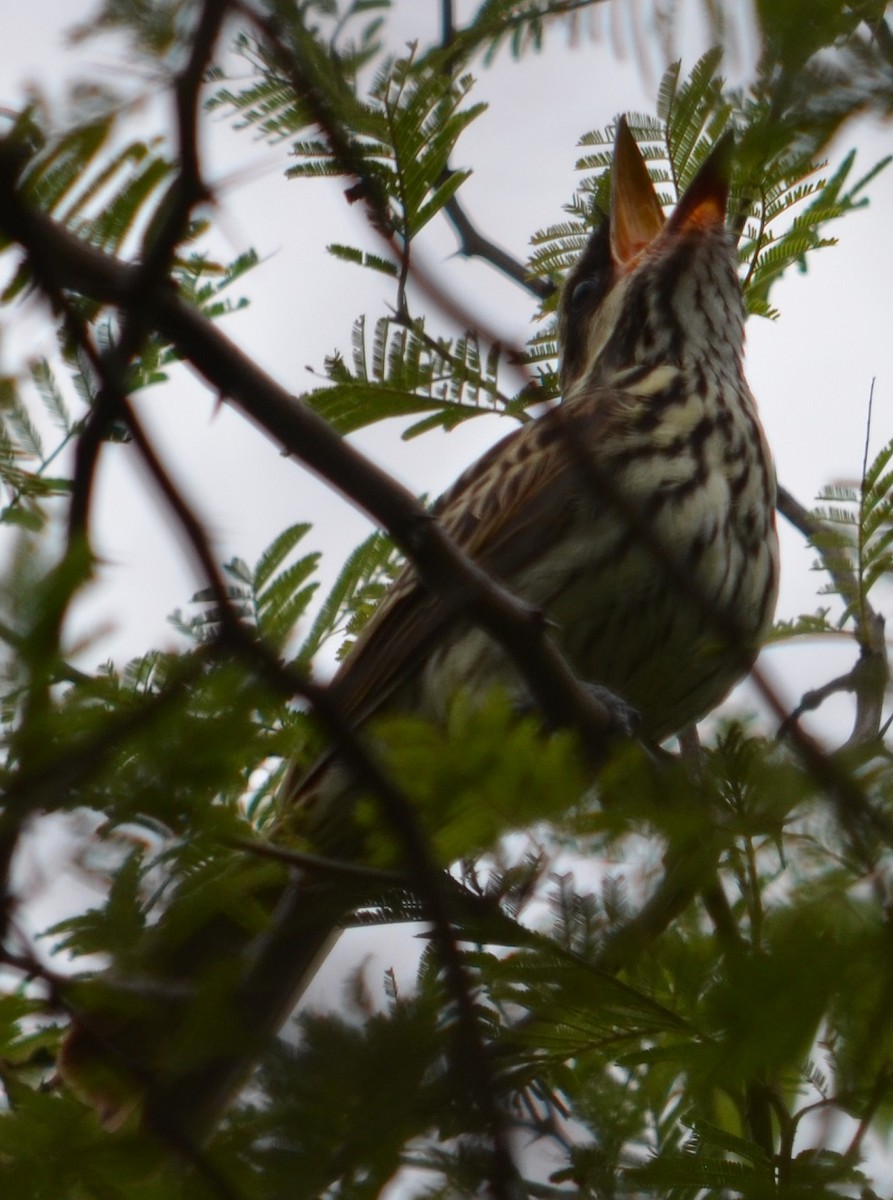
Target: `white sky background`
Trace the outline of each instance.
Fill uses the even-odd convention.
[[[869,391],[874,378],[873,450],[893,436],[893,227],[893,168],[871,184],[869,209],[839,221],[840,246],[811,255],[807,277],[792,272],[771,296],[782,315],[776,323],[754,319],[748,323],[748,373],[777,462],[780,480],[807,506],[823,485],[860,475]],[[351,322],[363,312],[374,320],[394,296],[391,281],[325,255],[325,244],[340,241],[379,250],[359,207],[346,204],[343,181],[284,180],[288,146],[268,148],[249,132],[234,133],[220,116],[206,130],[204,171],[218,198],[216,250],[227,259],[253,246],[265,261],[231,291],[251,298],[249,309],[225,319],[222,329],[284,385],[299,393],[315,383],[305,371],[337,348],[349,352]],[[546,51],[517,63],[503,50],[492,68],[478,65],[471,101],[486,99],[491,107],[462,136],[452,166],[475,169],[459,198],[480,230],[523,260],[532,232],[562,218],[562,205],[573,196],[578,139],[624,111],[652,111],[662,64],[654,47],[650,69],[609,35],[612,23],[628,27],[622,5],[596,15],[604,36],[571,46],[561,29],[549,36]],[[209,524],[222,562],[236,554],[252,563],[284,526],[301,519],[315,522],[304,548],[324,550],[324,586],[367,530],[366,520],[234,414],[222,408],[183,370],[139,399],[140,411],[179,481]],[[110,655],[118,661],[176,641],[166,617],[200,586],[166,513],[145,485],[133,448],[110,444],[102,453],[93,513],[94,538],[107,566],[78,611],[73,637],[96,634],[80,658],[89,669]],[[86,0],[30,0],[5,21],[0,46],[0,107],[20,108],[26,84],[60,98],[66,81],[79,77],[132,86],[108,41],[66,50],[63,31],[95,10]],[[507,342],[523,345],[536,307],[531,297],[485,264],[457,258],[455,237],[444,221],[434,221],[420,243],[426,263],[452,296]],[[403,443],[394,425],[362,432],[354,441],[411,488],[436,495],[491,442],[513,426],[494,417],[466,422],[455,432]],[[823,683],[852,664],[856,650],[849,639],[833,650],[812,645],[773,649],[764,659],[784,698],[795,704],[802,690]],[[33,312],[24,326],[16,309],[0,314],[0,371],[15,370],[36,353],[53,355],[52,329]],[[816,608],[813,554],[782,524],[784,555],[780,616]],[[59,842],[53,837],[33,849],[28,869],[35,927],[57,915],[61,889],[40,888],[59,871]],[[863,119],[847,127],[831,155],[831,169],[851,146],[858,147],[855,179],[893,148],[890,128]],[[438,0],[399,0],[391,44],[436,33]],[[694,1],[676,27],[685,74],[707,45]],[[731,77],[743,80],[757,50],[744,31],[739,54],[725,65]],[[850,710],[842,700],[822,713],[826,730]],[[145,133],[160,129],[156,107],[146,114]],[[70,904],[78,892],[70,875],[63,886]],[[644,25],[651,5],[639,4]]]

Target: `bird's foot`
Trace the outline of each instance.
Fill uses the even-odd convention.
[[[605,735],[631,738],[636,736],[641,724],[640,712],[616,693],[604,686],[584,680],[579,680],[580,685],[594,703],[604,710]],[[520,693],[514,699],[514,707],[519,718],[542,713],[541,707],[526,693]],[[546,720],[546,724],[554,728],[555,722]]]
[[[638,710],[616,693],[604,686],[586,681],[581,681],[583,687],[592,699],[606,710],[609,722],[608,733],[630,738],[635,737],[641,725],[641,716]]]

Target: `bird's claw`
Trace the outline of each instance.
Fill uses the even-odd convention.
[[[606,710],[608,718],[608,732],[628,738],[635,737],[641,725],[641,716],[638,710],[616,693],[604,686],[586,681],[582,681],[582,686],[591,698]]]
[[[607,687],[584,680],[579,680],[580,685],[591,700],[602,709],[606,735],[631,738],[636,736],[641,725],[641,717],[639,711]],[[514,697],[514,708],[519,718],[543,712],[526,692]],[[546,720],[546,724],[554,727],[555,722]]]

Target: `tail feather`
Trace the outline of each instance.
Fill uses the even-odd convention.
[[[59,1056],[59,1072],[75,1093],[95,1109],[108,1129],[118,1128],[136,1111],[147,1127],[164,1137],[198,1143],[206,1137],[312,979],[352,909],[363,904],[363,897],[293,875],[276,888],[268,881],[250,897],[270,915],[260,934],[216,913],[181,942],[166,941],[164,919],[154,932],[145,973],[122,972],[119,980],[112,972],[103,981],[102,1003],[78,1013]]]

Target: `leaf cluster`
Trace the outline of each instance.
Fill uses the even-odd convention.
[[[893,482],[893,442],[889,442],[879,452],[871,463],[866,465],[859,486],[835,485],[822,489],[815,515],[824,525],[813,540],[823,556],[816,564],[817,569],[825,571],[842,563],[849,571],[856,585],[844,591],[834,576],[822,590],[842,597],[845,606],[839,620],[839,628],[851,620],[864,624],[869,598],[881,582],[888,582],[893,572]]]
[[[421,320],[408,327],[387,317],[378,318],[370,339],[362,316],[353,326],[351,362],[336,354],[326,360],[325,369],[330,383],[306,395],[305,400],[341,433],[347,434],[379,420],[429,414],[406,429],[403,436],[409,440],[433,428],[451,429],[470,417],[507,410],[511,403],[499,389],[500,346],[494,345],[483,355],[478,337],[471,332],[454,339],[435,339],[426,334]]]
[[[112,255],[122,255],[151,246],[163,220],[175,171],[161,139],[119,142],[117,113],[110,111],[87,119],[64,132],[53,131],[51,112],[37,101],[17,117],[7,139],[16,149],[21,194],[36,208],[56,218],[89,245]],[[63,296],[61,292],[51,297],[60,314],[57,327],[58,363],[37,355],[0,380],[0,487],[3,491],[0,523],[39,533],[54,511],[46,503],[70,496],[70,454],[96,401],[99,385],[96,372],[78,330],[82,321],[90,326],[98,355],[110,354],[119,330],[118,315],[83,297]],[[227,264],[217,262],[199,246],[210,225],[207,219],[192,220],[172,266],[172,282],[182,296],[210,318],[218,318],[243,306],[245,300],[231,301],[224,293],[258,262],[256,254],[248,250]],[[167,382],[169,366],[179,357],[166,339],[156,332],[147,338],[128,370],[126,384],[133,391]],[[14,266],[0,296],[0,303],[12,305],[34,285],[33,264],[23,259]],[[112,442],[129,438],[121,423],[113,423],[104,436]],[[13,254],[10,239],[0,236],[0,250]]]

